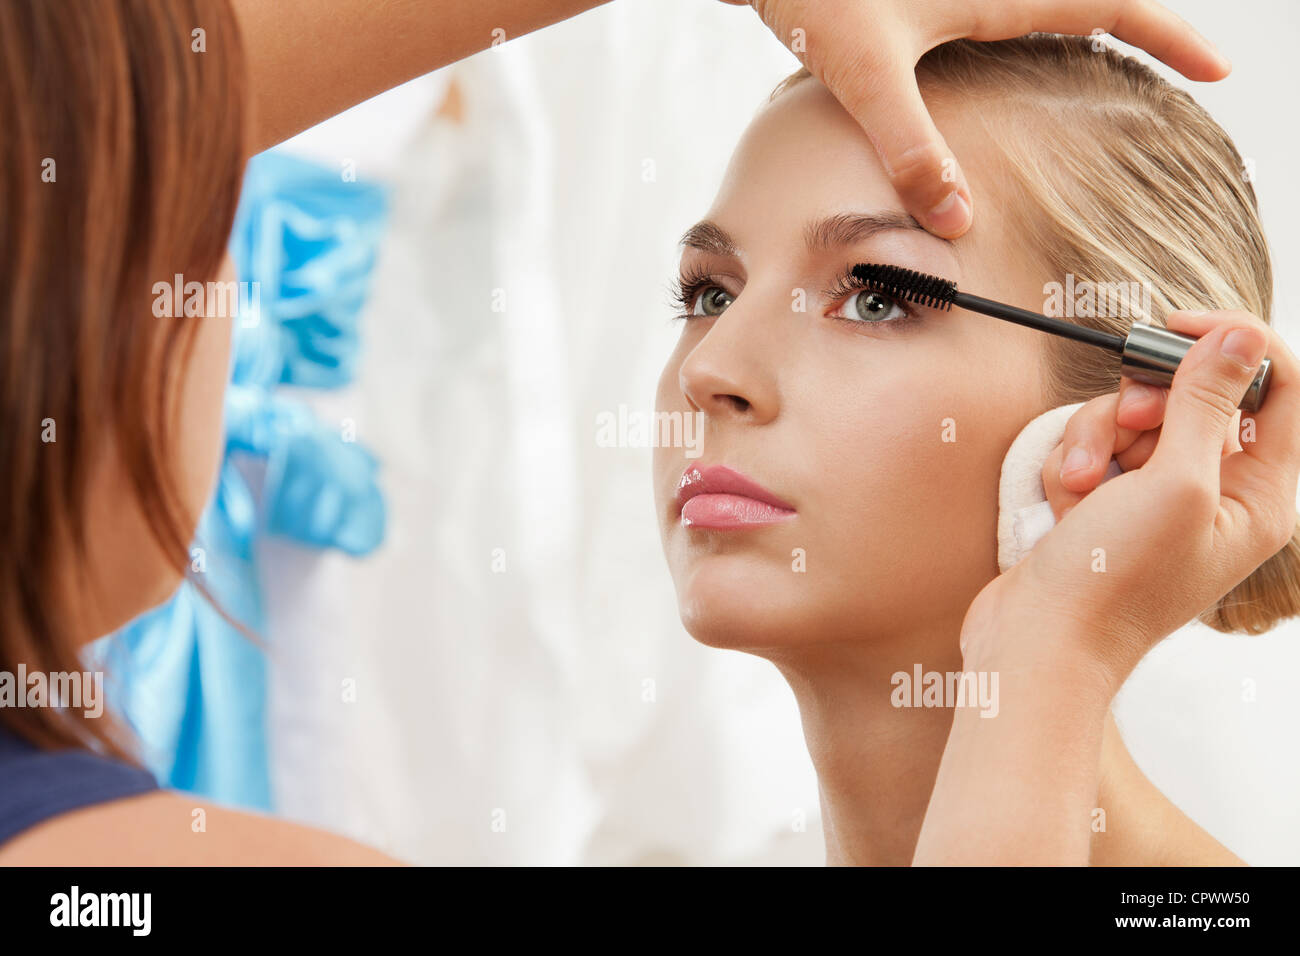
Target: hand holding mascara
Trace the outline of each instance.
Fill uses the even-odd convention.
[[[1113,351],[1121,356],[1121,374],[1137,381],[1168,388],[1181,361],[1196,339],[1154,325],[1134,323],[1126,337],[1118,336],[959,291],[953,281],[891,265],[859,264],[851,270],[856,278],[881,292],[919,305],[948,310],[952,305]],[[1266,357],[1238,405],[1244,411],[1258,411],[1267,395],[1272,373],[1272,363]]]

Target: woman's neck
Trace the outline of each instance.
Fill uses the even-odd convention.
[[[924,697],[913,693],[918,664],[922,673],[960,672],[961,662],[955,630],[944,629],[921,641],[914,632],[905,639],[883,642],[869,639],[801,647],[770,656],[791,687],[799,707],[806,742],[818,779],[828,865],[910,865],[951,724],[951,708],[925,705]]]
[[[937,690],[928,696],[915,688],[918,669],[934,691],[934,676],[960,672],[961,662],[955,630],[934,632],[925,641],[910,633],[905,641],[881,642],[867,640],[805,646],[768,655],[789,682],[799,707],[807,746],[817,775],[828,865],[910,865],[950,729],[953,712],[950,699],[935,707]],[[1177,861],[1184,863],[1240,862],[1174,806],[1141,773],[1128,754],[1112,718],[1108,716],[1099,779],[1098,810],[1123,808],[1123,818],[1108,820],[1099,812],[1093,824],[1093,861],[1112,866]]]

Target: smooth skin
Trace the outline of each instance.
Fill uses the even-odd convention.
[[[935,233],[955,237],[970,228],[972,200],[964,178],[917,95],[912,67],[923,51],[952,38],[996,39],[1034,30],[1089,33],[1100,28],[1147,50],[1193,79],[1214,80],[1230,69],[1209,43],[1152,0],[755,0],[754,9],[782,42],[792,44],[797,26],[805,39],[795,54],[845,102],[854,118],[870,131],[905,207]],[[253,154],[386,89],[485,49],[503,36],[508,40],[601,5],[605,0],[395,0],[378,5],[369,0],[233,0],[244,33],[252,92],[249,150]],[[0,847],[0,863],[76,863],[109,861],[120,864],[391,863],[391,858],[334,835],[250,814],[210,808],[204,834],[192,830],[193,810],[203,804],[184,794],[161,793],[85,809],[52,819]],[[95,581],[83,582],[69,566],[67,600],[85,595],[85,607],[77,607],[87,642],[158,603],[176,587],[176,577],[158,562],[158,573],[141,580],[139,555],[152,549],[146,528],[120,508],[91,501],[89,529]],[[206,329],[176,400],[181,431],[195,446],[182,465],[196,520],[214,478],[221,440],[218,389],[228,353],[228,322]],[[108,461],[98,470],[101,488],[126,487],[119,463]]]

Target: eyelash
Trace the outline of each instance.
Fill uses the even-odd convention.
[[[833,319],[855,325],[899,326],[910,325],[919,318],[912,309],[903,301],[887,295],[871,285],[858,279],[849,271],[840,276],[832,287],[822,292],[822,296],[831,301],[846,299],[859,292],[875,292],[895,305],[903,312],[903,317],[885,322],[869,323],[864,320],[849,319],[838,316],[828,316]],[[692,314],[692,310],[700,293],[711,287],[721,287],[712,274],[701,269],[694,269],[680,275],[672,284],[672,302],[681,311],[673,318],[687,321],[699,317]]]
[[[673,318],[685,320],[693,318],[691,311],[699,294],[707,288],[718,284],[709,272],[698,269],[694,269],[680,275],[672,284],[672,300],[679,313]]]

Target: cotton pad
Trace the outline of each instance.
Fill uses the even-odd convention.
[[[1048,456],[1062,439],[1069,419],[1084,403],[1080,402],[1054,408],[1036,417],[1025,426],[1011,445],[1004,459],[999,484],[998,549],[999,570],[1003,573],[1020,561],[1055,524],[1055,519],[1041,479],[1042,468]],[[1103,482],[1123,472],[1114,458],[1102,478]]]

